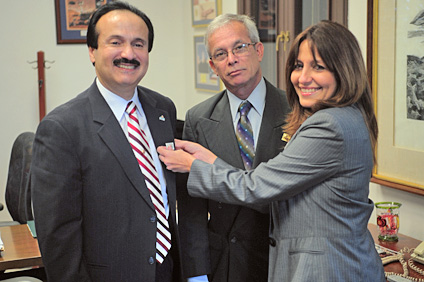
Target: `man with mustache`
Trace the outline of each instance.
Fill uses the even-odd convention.
[[[173,146],[176,121],[176,110],[172,100],[158,93],[137,85],[147,72],[154,36],[152,23],[144,13],[132,6],[122,2],[112,2],[101,7],[93,14],[88,27],[87,40],[90,60],[95,67],[97,78],[89,88],[70,101],[55,109],[44,118],[37,130],[34,147],[30,178],[35,220],[40,248],[48,280],[66,282],[96,281],[100,282],[133,281],[163,282],[180,281],[179,241],[176,222],[176,204],[175,175],[162,167],[156,152],[156,147],[162,145]]]
[[[183,139],[193,141],[202,145],[231,165],[248,170],[276,156],[284,147],[285,143],[282,139],[285,116],[290,110],[284,92],[273,85],[263,78],[260,63],[263,57],[264,47],[260,41],[256,24],[247,16],[226,14],[217,17],[209,24],[205,37],[206,48],[210,58],[209,65],[223,82],[227,89],[194,107],[187,112],[184,128]],[[260,207],[263,213],[249,208],[203,199],[190,197],[185,189],[179,189],[178,194],[179,226],[182,249],[184,273],[191,281],[238,282],[253,281],[258,282],[267,281],[269,237],[269,220],[268,207]],[[245,137],[236,131],[247,131],[246,125],[251,129],[249,146],[245,146]],[[249,102],[247,118],[240,119],[244,106],[239,109],[243,102]]]

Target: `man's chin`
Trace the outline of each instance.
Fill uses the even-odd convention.
[[[143,73],[137,72],[139,73],[132,72],[128,72],[126,73],[121,73],[120,77],[117,82],[124,85],[132,85],[132,84],[136,85],[142,80],[145,75],[145,73]]]
[[[248,82],[247,80],[241,77],[238,77],[228,80],[229,85],[234,88],[238,88],[242,86],[247,84]]]

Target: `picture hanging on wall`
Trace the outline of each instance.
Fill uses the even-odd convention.
[[[98,7],[114,1],[112,0],[55,0],[56,14],[57,44],[76,44],[80,43],[82,44],[86,43],[86,39],[87,29],[90,17]]]
[[[368,0],[368,8],[374,12],[368,14],[368,32],[370,36],[367,50],[368,68],[373,92],[379,130],[379,137],[377,145],[377,162],[375,166],[372,181],[387,186],[419,194],[424,195],[424,175],[422,171],[422,160],[424,156],[424,105],[424,37],[423,21],[424,17],[424,5],[422,0],[400,1],[390,1]]]
[[[204,40],[204,36],[194,36],[195,64],[195,88],[204,91],[217,92],[221,90],[221,83],[219,77],[214,73],[209,65],[209,57],[205,47]]]
[[[221,0],[191,0],[192,4],[192,25],[195,27],[207,26],[215,17],[221,14]]]
[[[253,5],[257,5],[256,9],[257,13],[255,19],[258,29],[261,41],[262,42],[275,42],[276,36],[276,14],[277,0],[262,0],[257,2],[252,1]]]

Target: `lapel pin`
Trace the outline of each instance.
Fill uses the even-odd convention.
[[[171,150],[175,150],[174,142],[168,142],[170,143],[165,143],[166,148]]]
[[[289,142],[291,138],[291,136],[289,134],[285,133],[284,133],[281,139],[282,141]]]
[[[159,118],[160,121],[165,121],[165,118],[162,114]]]

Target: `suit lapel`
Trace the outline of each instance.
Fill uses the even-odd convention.
[[[171,123],[171,118],[167,111],[156,108],[156,102],[143,92],[139,90],[139,96],[147,121],[149,128],[155,143],[156,147],[163,145],[173,139],[173,134],[172,136],[173,129]]]
[[[255,167],[261,163],[275,157],[278,153],[282,151],[285,145],[285,142],[281,140],[283,132],[282,126],[285,124],[284,107],[277,89],[266,81],[266,87],[267,91],[264,111],[256,148],[256,156],[254,160],[253,167]]]
[[[199,123],[206,140],[207,144],[205,144],[208,148],[222,159],[228,163],[239,168],[244,168],[243,162],[239,150],[237,140],[234,133],[234,128],[228,99],[224,91],[222,98],[217,103],[209,119],[201,119]]]
[[[226,93],[224,91],[221,98],[216,104],[214,109],[211,114],[209,119],[205,118],[200,119],[199,124],[203,134],[206,144],[201,144],[205,146],[226,162],[238,168],[245,168],[239,151],[237,140],[234,133],[234,128],[231,115],[229,103]],[[225,207],[225,214],[229,221],[229,222],[233,222],[242,207],[234,205],[219,203],[220,206]]]
[[[94,83],[90,89],[90,94],[89,98],[93,112],[93,122],[100,124],[97,133],[114,155],[133,186],[138,192],[150,207],[154,210],[153,204],[151,200],[150,195],[141,172],[137,161],[133,153],[130,145],[118,122],[106,102],[101,95]]]

